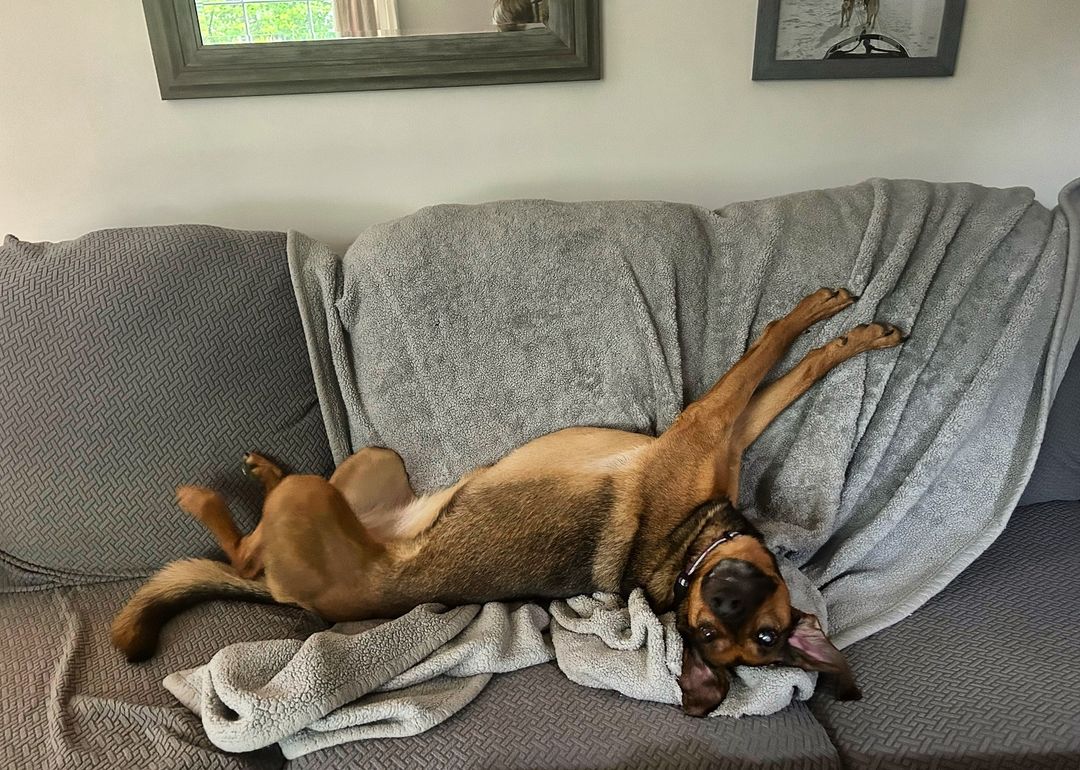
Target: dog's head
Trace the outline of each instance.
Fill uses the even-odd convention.
[[[680,684],[684,712],[694,716],[704,716],[714,710],[726,697],[730,682],[729,669],[736,665],[759,666],[782,664],[835,675],[835,696],[843,701],[861,698],[847,661],[825,635],[816,616],[791,607],[789,592],[773,555],[758,538],[748,535],[734,537],[713,550],[685,579],[683,589],[678,593],[677,620],[684,647]]]

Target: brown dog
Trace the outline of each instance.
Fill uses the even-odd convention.
[[[257,454],[244,459],[268,490],[260,525],[246,538],[238,532],[221,497],[211,490],[183,486],[177,493],[182,506],[210,527],[233,565],[203,559],[175,562],[156,574],[135,595],[114,621],[112,641],[132,662],[152,656],[162,624],[182,609],[213,597],[297,604],[333,621],[397,616],[424,602],[456,604],[531,598],[562,598],[595,591],[623,592],[643,586],[658,613],[674,608],[685,645],[681,681],[684,709],[695,716],[709,713],[726,697],[730,666],[785,664],[838,675],[837,697],[859,698],[848,664],[823,633],[816,617],[793,608],[776,560],[756,530],[735,509],[742,452],[774,418],[834,366],[861,352],[897,345],[904,337],[890,324],[865,324],[813,351],[785,375],[758,390],[758,386],[796,337],[811,325],[851,305],[855,298],[847,291],[823,289],[805,298],[784,319],[773,321],[739,361],[659,438],[599,428],[569,428],[529,442],[492,466],[475,470],[447,489],[421,498],[413,493],[400,457],[389,449],[365,448],[345,461],[330,478],[288,475]]]

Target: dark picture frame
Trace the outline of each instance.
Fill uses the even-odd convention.
[[[546,26],[503,33],[476,33],[221,45],[203,45],[194,0],[142,0],[161,94],[163,100],[195,98],[352,91],[601,79],[599,0],[548,0],[549,16]]]
[[[954,75],[958,51],[966,0],[945,0],[937,53],[934,57],[855,59],[781,60],[776,59],[781,0],[759,0],[752,80],[824,79],[913,77],[940,77]]]

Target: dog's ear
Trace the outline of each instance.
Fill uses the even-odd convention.
[[[858,700],[863,696],[856,684],[852,670],[844,657],[822,631],[819,620],[814,614],[797,612],[798,621],[787,642],[783,658],[784,662],[806,670],[823,672],[834,676],[834,697],[838,700]]]
[[[678,680],[682,693],[682,709],[689,715],[699,717],[708,716],[726,697],[729,687],[729,676],[725,670],[716,671],[705,662],[691,643],[684,643],[682,672]]]

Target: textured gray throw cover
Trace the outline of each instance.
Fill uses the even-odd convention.
[[[855,306],[804,334],[774,375],[835,335],[878,317],[911,332],[904,347],[857,357],[838,368],[776,421],[747,453],[741,493],[746,510],[787,565],[798,567],[814,586],[809,597],[796,585],[794,604],[813,610],[826,601],[830,634],[842,647],[900,620],[940,590],[1000,533],[1031,471],[1053,390],[1060,379],[1059,353],[1076,341],[1077,252],[1068,248],[1069,222],[1077,228],[1077,187],[1069,187],[1053,213],[1035,202],[1030,190],[873,179],[857,186],[732,205],[717,211],[670,203],[513,201],[474,206],[437,206],[366,231],[342,258],[298,233],[290,234],[290,260],[324,418],[337,461],[365,445],[391,446],[403,456],[416,489],[428,492],[538,436],[572,425],[600,425],[651,433],[660,431],[735,362],[764,326],[819,286],[846,286],[862,297]],[[207,698],[250,703],[261,687],[280,701],[304,702],[310,723],[288,718],[288,734],[298,733],[341,706],[334,693],[293,687],[313,676],[303,658],[274,656],[276,641],[228,651],[233,681],[246,681],[251,692],[236,695],[231,684],[216,685],[215,668],[184,675]],[[593,668],[579,659],[563,668],[589,685],[620,689],[619,666],[597,650]],[[765,698],[791,671],[757,670],[740,712],[785,705]],[[676,646],[662,646],[663,634],[638,632],[645,642],[624,653],[645,658],[642,669],[671,668]],[[552,618],[590,614],[589,599],[553,604]],[[636,621],[624,615],[622,636],[591,628],[609,651]],[[367,669],[352,672],[362,693],[373,676]],[[590,638],[570,617],[566,632]],[[272,731],[246,737],[255,745]]]

